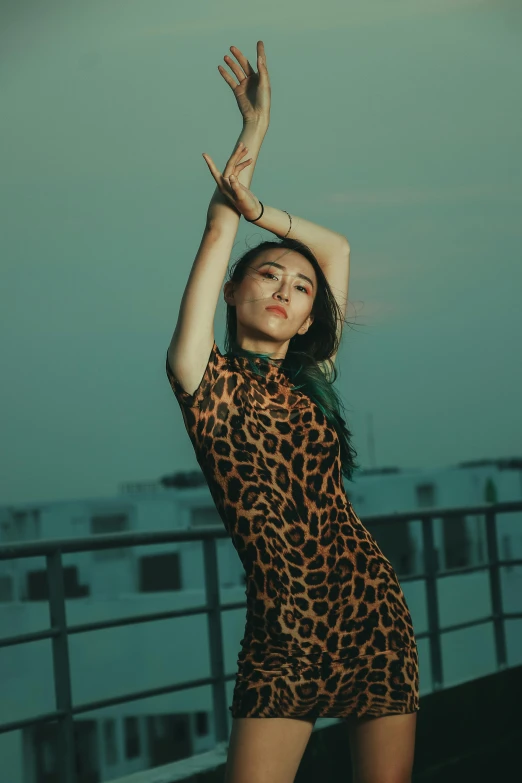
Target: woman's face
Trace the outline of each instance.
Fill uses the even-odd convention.
[[[284,358],[290,340],[296,333],[304,334],[313,322],[311,312],[317,289],[317,278],[312,264],[298,252],[283,248],[271,248],[260,253],[250,264],[242,281],[238,284],[227,282],[225,286],[225,301],[236,308],[237,326],[237,342],[243,349],[274,354],[274,358]],[[282,306],[286,316],[267,307]]]

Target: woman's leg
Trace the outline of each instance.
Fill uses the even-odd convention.
[[[417,712],[407,714],[391,715],[374,718],[370,717],[348,720],[348,728],[352,763],[353,783],[410,783],[414,758],[415,735]]]
[[[235,718],[233,722],[229,745],[225,777],[225,783],[293,783],[301,760],[313,729],[314,723],[306,720],[283,718]]]

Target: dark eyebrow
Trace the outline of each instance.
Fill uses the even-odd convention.
[[[286,267],[283,266],[275,262],[268,261],[264,261],[256,268],[258,269],[267,264],[273,266],[274,266],[282,270],[286,270]],[[312,280],[310,278],[303,274],[299,273],[298,272],[296,276],[302,278],[306,280],[311,284],[312,288],[314,288],[314,284]]]

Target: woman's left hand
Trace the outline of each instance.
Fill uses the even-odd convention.
[[[241,66],[240,68],[227,54],[224,59],[239,81],[238,85],[223,66],[218,66],[219,71],[232,90],[243,118],[244,122],[254,122],[258,121],[265,122],[268,126],[270,118],[271,88],[266,62],[264,46],[263,41],[257,41],[257,56],[258,74],[253,70],[248,60],[236,46],[229,47]]]
[[[259,200],[250,190],[240,183],[238,177],[240,172],[252,163],[252,158],[242,161],[249,150],[241,141],[238,145],[228,161],[223,173],[219,172],[211,157],[207,153],[202,154],[215,181],[220,191],[228,200],[240,215],[244,216],[247,220],[251,220],[260,215],[261,207]]]

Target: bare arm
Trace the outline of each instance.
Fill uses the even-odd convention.
[[[237,142],[243,142],[251,159],[251,165],[240,172],[237,180],[248,189],[251,182],[259,151],[270,122],[271,88],[266,59],[266,54],[263,42],[257,41],[257,59],[258,73],[253,69],[247,57],[236,46],[229,47],[237,62],[227,55],[223,58],[235,76],[231,76],[223,66],[218,66],[221,75],[232,91],[243,119],[243,129]],[[217,186],[210,204],[206,222],[214,227],[232,229],[236,234],[241,214]]]
[[[288,214],[284,211],[265,205],[262,211],[260,201],[250,190],[242,177],[238,176],[236,181],[233,176],[224,178],[215,165],[211,158],[206,155],[207,164],[218,185],[217,191],[225,206],[230,205],[232,212],[238,221],[241,214],[248,220],[255,220],[255,224],[281,237],[287,236],[300,241],[308,246],[314,254],[323,272],[338,303],[343,320],[339,324],[339,339],[347,308],[350,264],[350,246],[345,236],[303,218]],[[334,362],[336,353],[331,358]]]
[[[233,232],[233,243],[238,228],[241,215],[221,192],[218,186],[216,187],[207,212],[207,227]],[[238,178],[240,183],[249,188],[262,143],[268,128],[268,123],[262,120],[249,122],[244,122],[242,131],[236,143],[243,142],[248,149],[248,156],[253,159],[251,165],[243,169],[239,174]]]
[[[286,235],[290,238],[296,239],[307,245],[313,252],[321,266],[332,263],[332,257],[338,255],[340,249],[345,251],[350,248],[347,238],[343,235],[314,223],[301,217],[291,215],[291,229],[289,216],[285,211],[263,204],[264,210],[261,220],[256,220],[255,224],[281,237]],[[259,205],[258,216],[261,212],[261,205]]]
[[[214,321],[216,307],[237,232],[241,213],[217,186],[209,205],[203,237],[183,295],[177,323],[168,351],[168,357],[171,368],[184,389],[191,394],[198,388],[207,365],[214,338]],[[269,126],[270,112],[270,85],[263,42],[257,41],[257,57],[258,73],[253,69],[248,60],[236,47],[230,47],[239,65],[226,56],[225,60],[237,78],[238,83],[220,66],[221,74],[232,90],[243,118],[243,129],[222,175],[218,174],[216,181],[230,190],[229,179],[233,174],[248,190],[263,139]],[[241,141],[248,150],[249,160],[241,162],[247,153],[238,146]]]
[[[208,208],[207,219],[201,242],[190,272],[181,302],[177,322],[168,350],[168,357],[171,368],[185,390],[191,394],[198,388],[206,367],[214,339],[214,319],[218,300],[225,276],[240,220],[240,214],[217,187]],[[238,140],[247,144],[252,162],[237,174],[239,181],[249,184],[252,178],[253,168],[268,126],[263,123],[245,123]],[[244,158],[244,154],[240,154],[238,159]]]

